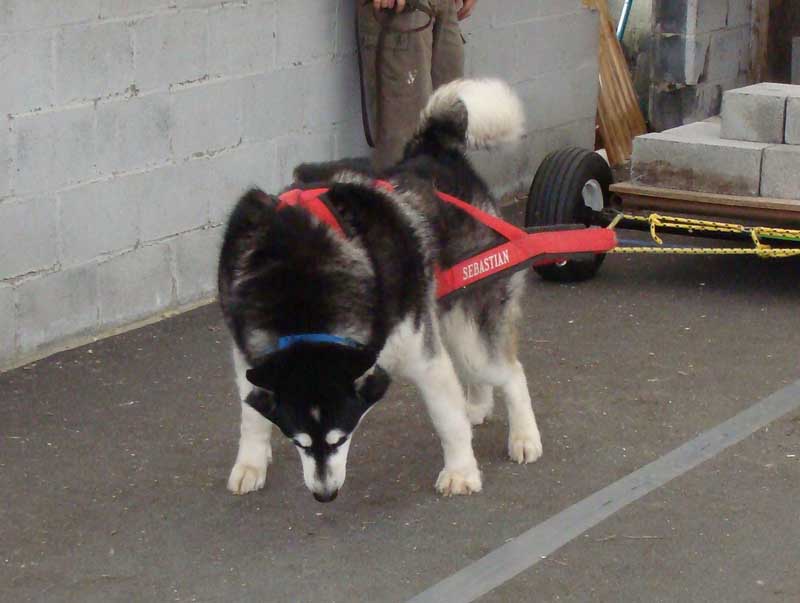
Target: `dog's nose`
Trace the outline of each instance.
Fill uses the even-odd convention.
[[[322,493],[313,492],[314,498],[319,502],[326,503],[335,500],[338,494],[338,490],[335,490],[329,493]]]

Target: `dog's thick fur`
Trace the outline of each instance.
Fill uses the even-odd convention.
[[[494,80],[459,80],[437,90],[424,111],[418,132],[408,144],[402,161],[380,176],[395,185],[394,193],[376,187],[367,162],[350,160],[297,167],[295,187],[328,186],[327,198],[348,235],[343,237],[302,208],[289,207],[276,212],[277,198],[254,189],[241,199],[230,217],[219,264],[220,303],[235,341],[234,362],[242,403],[241,440],[227,488],[239,494],[262,488],[271,457],[270,430],[272,422],[294,441],[302,461],[305,483],[319,501],[332,500],[343,483],[350,436],[367,410],[382,396],[388,385],[388,374],[409,378],[419,387],[444,450],[444,465],[435,488],[446,495],[481,491],[481,475],[471,446],[471,425],[482,423],[492,410],[494,387],[503,391],[509,414],[508,454],[518,463],[534,462],[543,452],[522,366],[517,359],[515,323],[526,277],[523,271],[488,280],[451,299],[436,301],[435,267],[447,267],[502,241],[495,232],[437,198],[433,188],[451,194],[497,216],[496,202],[465,156],[466,147],[489,147],[518,138],[523,133],[523,113],[518,99],[504,83]],[[331,334],[358,342],[359,346],[301,342],[275,352],[278,337],[312,333]]]

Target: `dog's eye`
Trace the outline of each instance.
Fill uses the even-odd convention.
[[[340,446],[346,442],[348,436],[345,435],[340,438],[334,443],[330,445],[332,449],[333,448],[336,448]]]
[[[301,444],[297,439],[293,440],[294,445],[303,450],[309,451],[311,450],[311,446],[309,445],[305,445]]]

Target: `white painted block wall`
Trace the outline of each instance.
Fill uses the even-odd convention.
[[[273,191],[286,185],[296,162],[366,154],[360,120],[352,25],[355,0],[69,0],[4,0],[0,5],[0,370],[63,345],[206,299],[214,295],[216,255],[226,214],[243,189],[254,184]],[[531,134],[509,162],[477,157],[485,173],[506,184],[528,184],[545,153],[567,144],[592,145],[597,85],[597,16],[576,0],[481,0],[474,16],[465,24],[468,73],[503,77],[512,82],[526,100]]]

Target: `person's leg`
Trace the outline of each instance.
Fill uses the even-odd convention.
[[[359,42],[362,55],[364,82],[370,107],[370,123],[376,146],[373,159],[378,168],[388,167],[401,158],[404,146],[414,133],[420,113],[431,93],[432,29],[428,28],[420,32],[405,33],[386,31],[381,37],[381,27],[375,17],[371,3],[365,6],[359,2]],[[412,29],[426,23],[428,16],[421,12],[415,11],[393,16],[390,22],[391,28]],[[376,61],[380,75],[376,69]]]
[[[437,16],[434,27],[433,34],[432,65],[432,85],[434,90],[440,86],[464,76],[464,47],[463,40],[457,17],[457,3],[453,0],[437,0]]]

